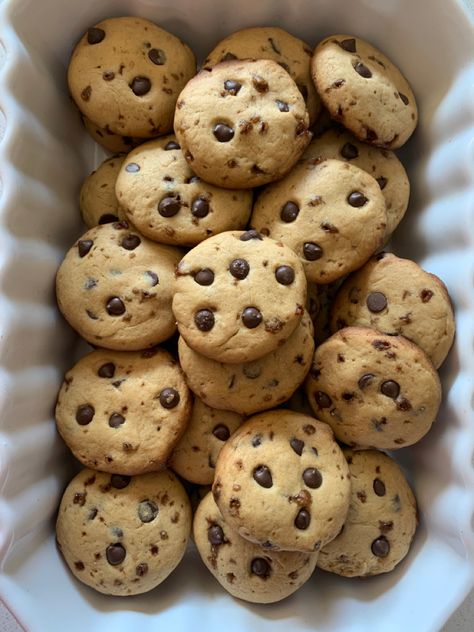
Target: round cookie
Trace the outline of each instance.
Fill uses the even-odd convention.
[[[288,73],[275,62],[268,60],[235,61],[222,62],[210,69],[205,68],[194,78],[188,82],[178,99],[174,125],[175,132],[186,159],[195,173],[207,182],[227,188],[251,188],[282,178],[294,165],[311,139],[311,134],[308,130],[309,118],[302,95]]]
[[[58,397],[55,414],[58,431],[77,459],[86,466],[106,472],[134,475],[163,469],[174,448],[183,434],[190,418],[192,401],[181,370],[177,362],[165,350],[153,349],[137,352],[123,352],[98,349],[82,358],[66,375]]]
[[[182,560],[189,538],[192,518],[189,500],[182,486],[172,472],[166,471],[133,477],[105,473],[84,469],[68,484],[61,501],[56,526],[56,537],[58,546],[70,570],[77,579],[101,593],[119,596],[128,596],[146,592],[161,584]]]
[[[237,31],[220,41],[205,59],[203,66],[212,67],[221,62],[238,59],[267,59],[275,61],[288,72],[295,82],[305,101],[311,124],[316,120],[321,108],[321,102],[313,83],[310,70],[310,64],[313,52],[308,44],[280,28],[276,27],[253,27]]]
[[[274,350],[287,339],[296,328],[303,314],[306,295],[306,282],[303,269],[296,255],[287,247],[251,230],[245,232],[229,231],[209,238],[188,252],[179,263],[172,306],[179,331],[189,346],[201,354],[221,362],[239,363],[252,361]]]
[[[179,245],[194,245],[215,234],[228,230],[239,230],[245,227],[250,216],[252,204],[252,192],[245,190],[228,190],[219,188],[204,182],[193,173],[185,159],[174,136],[170,135],[158,140],[149,142],[132,151],[127,157],[118,176],[116,188],[117,197],[124,209],[127,217],[140,232],[152,240],[163,243]]]
[[[86,177],[81,188],[79,202],[81,212],[83,220],[88,229],[100,224],[115,222],[123,218],[123,213],[121,209],[115,193],[115,183],[122,164],[124,160],[124,156],[114,156],[107,159],[98,166],[96,170]]]
[[[68,68],[68,83],[71,94],[79,110],[99,128],[107,128],[112,132],[121,136],[151,137],[172,132],[174,111],[178,95],[186,83],[196,72],[195,58],[189,47],[176,37],[148,20],[136,17],[120,17],[103,20],[87,30],[74,49]]]
[[[315,49],[311,64],[312,76],[321,99],[333,118],[340,122],[360,140],[385,148],[399,148],[408,140],[417,125],[418,113],[415,98],[407,81],[396,66],[376,48],[364,40],[348,35],[334,35],[324,39]]]
[[[356,451],[344,449],[344,454],[348,462],[351,476],[352,491],[349,511],[342,532],[321,550],[318,560],[318,565],[321,569],[347,577],[361,577],[380,574],[391,571],[407,555],[418,524],[416,500],[402,471],[396,462],[383,453],[373,450]]]
[[[342,527],[348,510],[350,494],[350,478],[347,464],[329,426],[308,416],[280,408],[254,416],[245,422],[225,444],[218,457],[213,488],[214,498],[226,522],[242,536],[269,549],[295,550],[310,552],[317,551],[334,538]]]
[[[331,426],[338,440],[352,446],[394,450],[414,444],[428,432],[436,417],[441,400],[441,387],[438,375],[431,362],[421,349],[402,336],[387,336],[373,329],[361,327],[349,327],[339,331],[316,349],[313,364],[305,385],[307,396],[316,416]]]
[[[210,492],[203,498],[196,511],[193,522],[193,533],[196,546],[203,562],[222,587],[233,596],[254,603],[273,603],[281,600],[292,594],[310,578],[315,568],[319,553],[308,553],[293,551],[271,551],[243,538],[225,522]]]
[[[221,363],[204,356],[194,351],[181,336],[178,343],[180,361],[188,386],[210,406],[221,409],[228,409],[245,415],[249,415],[274,407],[288,399],[304,380],[310,368],[314,351],[313,328],[309,315],[306,311],[300,323],[285,343],[273,351],[251,362],[236,364]]]
[[[385,234],[385,240],[388,240],[404,216],[408,205],[410,190],[410,186],[406,171],[394,152],[378,148],[359,141],[346,131],[333,128],[312,141],[303,154],[303,159],[314,159],[321,160],[330,158],[347,161],[365,171],[376,179],[385,199],[387,216]]]
[[[280,240],[296,252],[303,265],[308,281],[327,284],[362,266],[381,244],[386,230],[386,213],[383,195],[377,182],[368,173],[349,163],[332,159],[320,162],[315,160],[301,161],[284,179],[265,188],[255,202],[251,220],[252,227],[276,240]]]
[[[157,244],[139,235],[125,221],[97,226],[87,231],[69,250],[58,271],[56,279],[56,292],[59,309],[72,327],[86,340],[92,344],[110,349],[125,350],[137,350],[153,346],[169,338],[177,328],[171,309],[171,301],[174,288],[174,270],[181,257],[181,252],[173,247]]]
[[[127,153],[147,139],[143,138],[139,138],[114,134],[107,125],[103,129],[82,115],[81,114],[82,121],[86,130],[93,139],[97,143],[107,150],[115,154],[120,153]]]
[[[380,253],[371,259],[359,270],[347,278],[338,291],[332,310],[331,325],[333,331],[351,325],[370,326],[390,335],[402,335],[411,340],[424,350],[436,368],[440,368],[452,345],[455,332],[455,325],[453,311],[449,295],[444,283],[436,276],[425,271],[413,261],[400,258],[390,253]]]
[[[203,401],[196,397],[194,403],[190,420],[185,432],[181,439],[175,448],[169,460],[169,467],[186,480],[201,485],[208,485],[213,482],[215,466],[218,455],[224,443],[237,428],[242,424],[244,417],[236,413],[224,410],[217,410],[206,405]]]

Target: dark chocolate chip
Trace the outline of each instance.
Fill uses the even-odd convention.
[[[222,424],[217,424],[212,431],[212,433],[215,437],[221,441],[226,441],[230,436],[230,431],[228,427],[226,425]]]
[[[207,268],[203,268],[196,273],[194,277],[195,282],[202,286],[208,286],[212,284],[214,280],[214,273],[211,269]]]
[[[139,236],[135,234],[130,233],[122,238],[121,243],[121,245],[124,249],[129,250],[133,250],[139,246],[141,242],[141,240]]]
[[[398,93],[400,98],[405,105],[408,105],[409,101],[408,97],[400,92]]]
[[[393,399],[397,398],[400,392],[400,386],[396,381],[392,380],[387,380],[382,383],[380,389],[383,394],[388,397]]]
[[[139,519],[144,523],[148,523],[154,520],[158,514],[159,509],[155,502],[150,500],[144,500],[139,503],[137,511]]]
[[[102,215],[99,219],[98,224],[102,225],[118,221],[118,217],[117,216],[110,213],[107,213]]]
[[[372,553],[376,556],[382,558],[386,557],[390,551],[390,545],[388,541],[385,536],[381,536],[373,541],[371,547]]]
[[[348,142],[349,143],[345,143],[340,152],[342,157],[343,157],[349,160],[356,158],[359,156],[359,152],[357,147],[353,144]]]
[[[89,404],[83,404],[77,408],[75,417],[78,424],[81,425],[88,425],[92,420],[95,414],[95,410],[93,406]]]
[[[381,190],[383,190],[385,187],[387,183],[387,178],[381,176],[376,179],[378,183]]]
[[[138,577],[142,577],[148,573],[148,564],[143,562],[136,566],[136,574]]]
[[[181,202],[179,197],[168,196],[163,198],[162,198],[158,205],[158,211],[160,215],[167,218],[175,216],[179,211],[181,207]]]
[[[251,573],[260,577],[263,579],[267,579],[271,573],[271,567],[269,563],[266,559],[258,557],[259,558],[254,558],[251,562],[250,569],[251,567]]]
[[[125,306],[122,300],[118,297],[111,297],[108,301],[106,305],[106,309],[109,315],[114,316],[118,316],[123,314],[126,310]]]
[[[217,123],[213,129],[213,133],[216,139],[220,142],[229,142],[234,136],[234,130],[229,126],[223,123]]]
[[[303,441],[296,438],[292,438],[290,441],[290,445],[294,452],[300,456],[302,455],[302,452],[304,447],[304,443]]]
[[[384,294],[380,292],[372,292],[367,296],[366,303],[367,307],[370,311],[374,313],[378,313],[384,310],[387,306],[387,300]]]
[[[354,70],[361,76],[364,78],[370,78],[372,77],[372,73],[369,68],[359,61],[358,61],[353,64],[353,66]]]
[[[348,52],[356,53],[356,42],[354,38],[347,38],[349,39],[345,39],[340,42],[339,43],[341,47],[342,48]]]
[[[89,253],[94,243],[93,240],[92,240],[86,239],[88,240],[79,240],[78,243],[78,252],[80,257],[82,258]]]
[[[271,472],[267,466],[263,465],[258,465],[253,471],[253,477],[256,482],[261,486],[265,488],[270,488],[273,486],[273,482]]]
[[[150,80],[146,77],[142,76],[137,76],[130,82],[129,86],[133,92],[137,96],[143,96],[149,92],[151,88],[151,84]]]
[[[145,272],[145,276],[146,275],[150,278],[152,287],[155,286],[159,284],[159,279],[158,275],[155,272],[148,270],[146,271]]]
[[[431,290],[424,288],[420,293],[420,297],[423,303],[426,303],[430,301],[433,295],[433,293]]]
[[[254,87],[257,91],[258,92],[263,94],[264,93],[268,92],[269,88],[267,81],[264,78],[257,75],[254,75],[252,81]]]
[[[375,378],[375,375],[371,373],[368,373],[361,376],[358,381],[358,385],[361,390],[365,389],[366,387],[372,383]]]
[[[102,76],[105,81],[110,81],[114,79],[115,77],[115,73],[112,71],[105,71]]]
[[[275,272],[276,279],[280,284],[284,285],[288,285],[292,284],[295,278],[295,273],[292,267],[285,265],[278,267]]]
[[[276,104],[278,108],[281,112],[289,112],[289,107],[288,103],[284,102],[280,100],[276,100]]]
[[[100,43],[105,37],[105,32],[103,29],[96,27],[90,27],[87,32],[87,40],[88,44],[93,45]]]
[[[92,89],[90,85],[87,86],[87,87],[82,90],[81,95],[82,100],[87,101],[85,102],[89,101],[92,91]]]
[[[180,148],[180,146],[176,141],[172,140],[168,142],[164,148],[164,150],[168,151],[171,150],[179,150]]]
[[[386,491],[385,484],[379,478],[375,478],[373,482],[373,488],[376,495],[381,497],[385,495]]]
[[[126,171],[130,173],[135,173],[140,171],[140,167],[137,163],[131,162],[133,163],[128,163],[125,168]]]
[[[125,423],[125,418],[119,413],[114,412],[110,415],[108,423],[110,427],[114,428],[118,428],[119,427]]]
[[[237,81],[231,80],[228,80],[224,81],[224,86],[225,90],[229,92],[231,95],[235,96],[240,90],[242,86],[240,85],[242,84]]]
[[[194,317],[194,321],[196,326],[200,331],[205,332],[210,331],[213,327],[215,323],[215,319],[214,315],[212,311],[208,309],[203,309],[196,312]]]
[[[254,435],[251,442],[253,447],[258,447],[262,442],[262,436],[260,433],[256,433],[258,434]]]
[[[328,408],[330,407],[332,403],[332,399],[325,393],[321,391],[316,391],[315,396],[314,394],[315,400],[319,408]]]
[[[247,261],[243,259],[235,259],[230,263],[229,268],[229,272],[237,279],[241,280],[247,277],[250,271],[250,267]]]
[[[111,477],[110,482],[111,486],[117,489],[123,489],[128,486],[131,480],[131,478],[132,477],[124,475],[114,474]]]
[[[165,64],[166,60],[166,56],[163,50],[159,49],[153,48],[149,50],[148,55],[149,58],[152,63],[156,65],[161,65]]]
[[[303,479],[306,485],[312,489],[316,489],[320,487],[322,483],[322,476],[318,469],[314,468],[306,468],[303,473]]]
[[[104,378],[110,378],[114,377],[116,368],[114,364],[115,363],[109,362],[100,366],[98,370],[98,376]]]
[[[304,530],[308,528],[311,520],[310,514],[308,510],[302,507],[299,511],[294,521],[294,524],[297,529]]]
[[[225,542],[225,538],[224,533],[220,525],[216,524],[212,524],[208,529],[207,533],[210,544],[214,546],[220,546]]]
[[[248,241],[253,239],[262,240],[264,240],[262,236],[259,232],[254,229],[251,229],[246,231],[240,236],[240,240],[243,241]]]
[[[281,220],[288,223],[295,221],[298,215],[300,210],[298,205],[291,201],[285,203],[281,209],[280,216]]]
[[[106,557],[109,564],[115,566],[121,564],[124,560],[126,556],[126,551],[122,544],[116,543],[108,546],[106,550]]]
[[[209,212],[210,208],[208,200],[202,197],[198,197],[192,202],[191,211],[192,215],[199,218],[203,218],[207,216]]]
[[[165,388],[160,392],[159,397],[160,403],[163,407],[167,409],[171,409],[177,406],[180,401],[180,397],[179,393],[176,389],[172,388]]]
[[[303,246],[303,253],[306,260],[310,261],[314,261],[320,259],[323,255],[323,249],[317,244],[313,242],[305,242]]]
[[[353,207],[354,207],[358,208],[364,206],[368,201],[368,200],[361,192],[357,191],[352,191],[347,198],[347,202]]]
[[[263,318],[261,312],[257,308],[253,307],[248,307],[243,310],[241,318],[245,326],[250,329],[256,328],[261,323]]]

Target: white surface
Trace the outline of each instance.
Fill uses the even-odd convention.
[[[0,176],[3,183],[0,212],[2,248],[0,252],[0,411],[2,419],[0,442],[0,555],[3,559],[0,593],[23,623],[34,632],[69,630],[155,629],[169,624],[176,631],[187,629],[197,621],[210,632],[225,626],[227,630],[308,630],[437,631],[472,586],[474,545],[472,526],[474,477],[471,465],[474,444],[473,329],[474,298],[472,285],[474,240],[473,187],[473,32],[454,1],[434,0],[428,5],[422,0],[361,0],[348,3],[341,0],[309,0],[242,2],[236,16],[233,2],[203,0],[194,14],[190,0],[73,2],[18,0],[4,7],[8,20],[18,29],[21,42],[4,20],[1,35],[8,55],[0,76],[0,104],[7,118],[7,133],[0,147]],[[421,127],[401,155],[414,186],[410,209],[394,243],[395,253],[415,259],[446,280],[457,309],[458,333],[454,349],[441,373],[445,390],[445,403],[433,432],[417,446],[399,453],[412,476],[421,506],[422,525],[410,557],[391,575],[355,583],[317,574],[297,596],[271,607],[252,606],[236,602],[222,593],[191,552],[170,579],[152,594],[123,601],[104,598],[73,581],[58,557],[51,534],[52,517],[61,490],[71,471],[71,463],[55,434],[51,414],[62,372],[71,362],[72,336],[58,317],[54,306],[53,277],[63,251],[72,243],[80,226],[76,202],[79,183],[101,154],[84,136],[67,98],[64,75],[69,49],[84,28],[106,15],[129,13],[148,16],[187,40],[200,55],[224,34],[243,25],[276,23],[314,43],[330,32],[354,32],[374,42],[400,65],[416,90],[421,112]],[[446,630],[458,630],[455,618]]]

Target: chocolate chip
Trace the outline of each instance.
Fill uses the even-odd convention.
[[[400,388],[399,384],[395,381],[391,380],[387,380],[382,383],[380,389],[383,394],[388,397],[393,399],[397,398],[400,392]]]
[[[383,190],[385,187],[387,183],[387,178],[381,176],[376,179],[378,183],[381,190]]]
[[[389,554],[390,550],[390,545],[386,537],[382,536],[373,541],[371,547],[372,552],[375,556],[383,558]]]
[[[191,211],[192,215],[199,218],[203,218],[207,216],[209,212],[210,208],[209,203],[204,197],[199,197],[192,201]]]
[[[118,428],[119,427],[125,423],[125,418],[120,414],[115,412],[110,415],[108,423],[110,427],[114,428]]]
[[[103,29],[96,27],[90,27],[87,32],[87,40],[88,44],[93,45],[100,43],[105,37],[105,32]]]
[[[277,100],[275,101],[278,108],[281,112],[289,112],[289,107],[288,103],[284,102],[280,100]]]
[[[304,447],[304,443],[303,441],[296,438],[292,438],[290,441],[290,445],[294,452],[300,456],[302,455],[302,452]]]
[[[160,215],[167,218],[175,216],[179,211],[181,207],[181,204],[179,196],[175,197],[171,196],[166,197],[162,198],[158,205],[158,211]]]
[[[139,236],[135,234],[129,234],[125,236],[124,236],[121,241],[121,245],[124,249],[129,250],[133,250],[139,246],[141,242],[141,240]]]
[[[80,257],[82,258],[89,253],[94,243],[93,240],[86,239],[88,240],[79,240],[77,245],[78,247],[78,252]]]
[[[387,306],[387,300],[384,294],[380,292],[373,292],[368,295],[366,301],[366,305],[369,310],[374,313],[378,313],[384,310]]]
[[[257,308],[253,307],[248,307],[243,310],[241,318],[245,326],[250,329],[256,328],[261,323],[263,318],[261,312]]]
[[[109,315],[114,316],[118,316],[123,314],[126,310],[125,306],[122,300],[118,297],[111,297],[108,301],[106,305],[106,309]]]
[[[353,63],[353,67],[356,72],[361,76],[364,78],[370,78],[372,77],[372,73],[368,67],[366,66],[361,62],[357,61],[358,62]]]
[[[280,216],[281,220],[288,223],[295,221],[298,215],[300,210],[298,205],[291,201],[285,203],[281,209]]]
[[[125,168],[126,171],[130,173],[135,173],[140,171],[140,166],[136,163],[135,163],[131,162],[133,163],[128,163]]]
[[[149,58],[152,63],[156,65],[161,65],[165,64],[166,60],[166,56],[163,50],[159,49],[153,48],[149,50],[148,55]]]
[[[405,411],[405,412],[412,409],[412,406],[408,399],[402,397],[397,399],[397,410]]]
[[[216,546],[220,546],[225,542],[225,538],[224,533],[220,525],[212,524],[208,529],[207,533],[208,539],[211,545]]]
[[[315,396],[314,394],[315,400],[319,408],[328,408],[331,406],[332,402],[331,398],[325,393],[321,391],[316,391]]]
[[[248,241],[253,239],[262,240],[264,240],[262,236],[259,232],[254,229],[251,229],[246,231],[240,236],[240,240],[243,241]]]
[[[115,215],[108,213],[102,215],[99,219],[98,224],[101,225],[118,221],[118,217]]]
[[[172,140],[168,142],[164,148],[164,150],[168,151],[171,150],[179,150],[180,148],[180,146],[176,141]]]
[[[87,86],[87,87],[82,90],[81,95],[82,100],[87,101],[85,102],[89,101],[92,91],[92,89],[90,85]]]
[[[210,331],[213,327],[215,323],[215,319],[214,315],[212,311],[208,309],[202,309],[195,313],[194,320],[196,326],[200,331],[205,332]]]
[[[150,279],[152,287],[158,285],[159,283],[159,278],[158,276],[155,272],[148,270],[146,272],[145,270],[145,275],[147,275]]]
[[[172,388],[165,388],[160,392],[159,397],[160,403],[163,407],[167,409],[171,409],[177,406],[180,401],[180,397],[179,393],[176,389]]]
[[[409,101],[408,97],[400,92],[398,93],[400,98],[405,105],[408,105]]]
[[[139,519],[144,523],[148,523],[154,520],[158,514],[159,509],[155,502],[147,499],[147,500],[142,501],[138,504],[138,508],[137,510]]]
[[[380,479],[376,478],[373,482],[373,488],[376,495],[381,497],[385,495],[386,491],[385,484]]]
[[[126,551],[122,544],[116,543],[108,546],[106,550],[106,557],[109,564],[115,566],[121,564],[124,560],[126,556]]]
[[[148,571],[148,564],[143,562],[136,566],[136,575],[139,577],[143,577]]]
[[[109,362],[100,366],[98,370],[98,376],[104,378],[110,378],[114,377],[116,368],[114,364],[115,363]]]
[[[425,303],[429,302],[433,295],[433,293],[431,290],[424,288],[420,293],[420,297],[423,303]]]
[[[268,561],[263,558],[257,557],[259,558],[254,558],[251,562],[250,569],[251,567],[251,573],[260,577],[263,579],[267,579],[271,573],[271,567]]]
[[[208,286],[212,284],[214,280],[214,273],[211,269],[207,268],[203,268],[196,273],[194,277],[195,282],[202,286]]]
[[[295,278],[295,274],[293,268],[289,266],[284,265],[278,267],[275,272],[275,277],[278,282],[283,285],[288,285],[292,284]]]
[[[312,489],[316,489],[320,487],[322,483],[322,476],[318,469],[314,468],[306,468],[303,473],[303,479],[306,485]]]
[[[76,411],[75,419],[79,425],[88,425],[92,420],[95,414],[95,410],[93,406],[89,404],[83,404],[78,407]]]
[[[368,373],[361,376],[358,381],[358,385],[361,390],[365,389],[366,387],[372,383],[375,378],[375,375],[371,373]]]
[[[250,271],[250,267],[247,261],[243,259],[235,259],[230,263],[229,268],[229,272],[237,279],[241,280],[247,277]]]
[[[273,486],[273,482],[271,472],[267,466],[263,465],[258,465],[253,471],[253,477],[256,482],[261,486],[265,488],[270,488]]]
[[[253,85],[256,90],[260,93],[264,93],[268,92],[269,88],[267,81],[263,78],[257,75],[254,75],[252,81]]]
[[[308,528],[311,520],[310,512],[304,508],[300,509],[294,521],[294,524],[297,529],[304,530]]]
[[[258,378],[261,374],[262,372],[262,368],[257,364],[248,364],[243,366],[243,372],[245,376],[249,379],[254,379]]]
[[[224,86],[225,90],[229,92],[231,95],[235,96],[240,90],[242,86],[240,85],[242,84],[237,81],[231,80],[228,80],[224,81]]]
[[[137,76],[130,82],[129,86],[133,92],[137,96],[143,96],[149,92],[151,88],[151,84],[150,80],[146,77],[142,76]]]
[[[80,506],[84,506],[86,499],[87,493],[82,493],[78,492],[74,494],[73,501],[74,504],[78,504]]]
[[[320,259],[323,255],[323,249],[317,244],[313,242],[305,242],[303,246],[303,253],[306,260],[310,261],[314,261]]]
[[[347,198],[347,202],[353,207],[354,207],[358,208],[364,206],[368,201],[368,200],[361,192],[357,191],[352,191]]]
[[[114,79],[115,77],[115,73],[112,71],[105,71],[102,76],[105,81],[110,81]]]
[[[262,441],[262,434],[260,433],[256,433],[258,434],[254,435],[251,442],[253,447],[257,447],[261,445]]]
[[[230,436],[230,431],[228,427],[223,424],[217,424],[212,431],[212,433],[215,437],[221,441],[226,441]]]
[[[213,133],[216,139],[220,142],[229,142],[234,136],[234,130],[229,126],[223,123],[217,123],[213,129]]]
[[[339,42],[339,44],[342,48],[348,52],[356,53],[356,42],[354,38],[348,38],[350,39],[345,39]]]
[[[357,147],[353,144],[348,142],[349,143],[345,143],[340,152],[342,156],[343,157],[349,160],[356,158],[359,156],[359,152]]]

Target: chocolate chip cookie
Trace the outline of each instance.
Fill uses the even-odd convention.
[[[211,68],[205,68],[194,78],[188,82],[178,99],[174,125],[175,132],[186,159],[193,171],[205,181],[227,188],[252,188],[281,178],[292,168],[311,139],[311,134],[308,130],[309,120],[303,97],[289,74],[275,62],[270,60],[242,61],[226,61]]]
[[[188,252],[179,263],[172,306],[179,332],[190,347],[201,354],[221,362],[239,363],[252,361],[275,349],[286,340],[296,328],[303,314],[306,295],[306,282],[302,266],[297,257],[288,247],[261,235],[254,230],[244,232],[230,231],[209,238]]]
[[[406,171],[394,152],[378,148],[359,141],[349,133],[340,129],[333,128],[313,140],[303,154],[303,159],[316,159],[320,160],[329,158],[347,161],[365,171],[376,179],[385,199],[387,216],[385,234],[385,241],[387,241],[402,219],[408,206],[410,186]]]
[[[356,451],[344,449],[344,454],[348,462],[351,475],[351,500],[348,515],[342,531],[336,538],[322,549],[317,563],[321,569],[347,577],[361,577],[389,572],[407,555],[417,527],[417,504],[412,491],[402,471],[396,462],[383,453],[373,450]]]
[[[114,156],[101,163],[97,169],[87,176],[81,188],[79,202],[81,212],[83,220],[87,227],[91,228],[97,225],[107,223],[116,222],[120,219],[124,219],[119,203],[115,194],[115,185],[124,157],[122,156]]]
[[[56,527],[57,544],[69,568],[75,577],[97,591],[108,595],[127,596],[147,592],[162,583],[178,565],[184,555],[189,538],[192,518],[189,500],[182,486],[172,472],[151,473],[133,477],[84,469],[69,484],[64,493],[59,510]]]
[[[281,600],[292,594],[310,578],[316,566],[318,554],[293,551],[274,551],[262,548],[258,545],[243,538],[224,520],[210,492],[203,498],[196,511],[193,522],[194,541],[202,560],[208,569],[225,590],[235,597],[254,603],[273,603]]]
[[[201,485],[208,485],[213,482],[215,466],[218,454],[225,442],[242,423],[244,419],[242,415],[232,412],[209,407],[200,399],[196,396],[194,403],[190,420],[182,438],[176,446],[169,460],[169,465],[175,472],[188,481]]]
[[[337,439],[351,446],[366,447],[393,450],[411,445],[420,440],[429,430],[436,417],[441,400],[441,388],[438,374],[424,351],[402,336],[387,336],[373,329],[362,327],[348,327],[339,331],[316,349],[313,364],[306,382],[306,391],[311,405],[316,416],[331,426]]]
[[[308,416],[281,409],[263,413],[252,417],[241,426],[225,444],[218,457],[213,488],[214,498],[226,522],[242,536],[261,545],[265,549],[278,549],[310,552],[317,551],[334,538],[339,532],[345,520],[349,504],[350,482],[348,466],[329,426]]]
[[[310,66],[313,50],[308,44],[280,28],[276,27],[254,27],[236,31],[219,42],[205,59],[203,66],[211,67],[221,62],[238,59],[269,59],[275,61],[290,74],[304,98],[311,124],[316,120],[321,108],[321,101],[316,91],[311,77]]]
[[[400,258],[390,253],[380,253],[371,259],[359,270],[347,278],[339,290],[332,308],[331,325],[333,331],[349,325],[356,325],[373,327],[387,334],[403,335],[422,348],[437,368],[443,363],[452,345],[455,332],[455,324],[452,306],[447,289],[442,281],[436,276],[425,271],[413,261]]]
[[[137,148],[128,155],[118,176],[116,190],[117,196],[128,218],[140,232],[151,239],[162,243],[192,246],[215,234],[228,230],[239,230],[245,227],[249,219],[252,205],[252,192],[245,190],[228,190],[219,188],[204,182],[194,174],[186,161],[175,136],[170,135],[161,139],[149,142]]]
[[[301,161],[284,179],[265,188],[256,200],[251,219],[251,226],[276,240],[280,240],[296,252],[303,265],[308,281],[324,284],[329,283],[360,267],[375,251],[381,244],[386,231],[386,211],[384,197],[376,180],[366,172],[349,163],[338,160],[329,159],[321,162],[314,160]]]
[[[82,358],[66,375],[58,397],[56,408],[56,423],[61,436],[77,458],[86,466],[108,472],[132,475],[163,469],[169,457],[186,429],[191,413],[191,397],[178,363],[166,351],[157,348],[138,352],[122,352],[98,349]]]
[[[360,38],[348,35],[334,35],[324,39],[316,48],[312,60],[312,74],[319,96],[333,118],[340,122],[360,140],[385,148],[399,148],[408,140],[417,125],[418,113],[415,98],[407,81],[400,71],[389,59],[373,46]]]
[[[140,138],[120,135],[113,133],[107,125],[103,128],[100,127],[81,114],[82,121],[85,128],[91,138],[105,149],[114,154],[123,153],[128,153],[135,147],[147,140],[146,138]]]
[[[141,236],[127,223],[123,221],[98,226],[85,233],[68,252],[58,271],[56,281],[56,292],[59,309],[72,327],[86,340],[92,344],[110,349],[125,350],[137,350],[153,346],[169,338],[175,330],[176,325],[171,309],[171,302],[174,285],[174,270],[181,257],[181,252],[173,247],[157,244]]]
[[[211,359],[196,352],[180,337],[178,345],[180,362],[184,372],[186,381],[190,388],[210,406],[235,411],[242,414],[248,415],[274,407],[286,400],[304,380],[310,368],[314,351],[313,328],[309,314],[305,312],[300,323],[286,342],[270,353],[250,362],[228,364]]]
[[[195,58],[189,47],[176,37],[148,20],[136,17],[119,17],[104,20],[89,28],[79,41],[72,54],[68,70],[68,83],[71,94],[79,110],[91,121],[100,128],[108,128],[112,132],[121,136],[151,137],[172,132],[174,111],[178,95],[186,83],[196,72]]]

